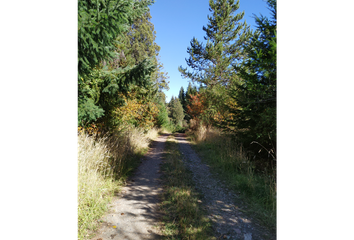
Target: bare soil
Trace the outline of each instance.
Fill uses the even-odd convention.
[[[142,160],[142,164],[138,168],[132,177],[129,178],[126,185],[112,203],[110,207],[111,211],[102,219],[103,223],[100,228],[97,235],[91,240],[125,240],[160,239],[161,235],[158,228],[156,227],[161,216],[158,209],[159,197],[163,191],[160,182],[160,165],[162,161],[164,146],[168,135],[161,135],[154,141],[150,150]]]
[[[111,211],[101,220],[103,221],[97,235],[90,240],[126,240],[159,239],[163,238],[158,226],[162,216],[158,209],[159,197],[162,193],[160,166],[162,164],[165,142],[168,136],[167,134],[159,137],[152,145],[152,147],[145,157],[133,176],[129,179],[127,184],[122,190],[117,198],[115,198],[111,205]],[[176,136],[185,166],[193,173],[193,180],[198,191],[203,195],[202,204],[208,213],[208,217],[213,223],[214,234],[217,239],[268,240],[276,239],[275,235],[271,233],[264,227],[251,217],[246,215],[242,210],[243,206],[236,193],[230,190],[210,172],[209,166],[202,162],[200,158],[191,147],[184,134],[177,134]]]
[[[265,240],[276,239],[276,237],[264,227],[261,226],[256,220],[242,212],[243,206],[237,194],[228,188],[209,171],[209,166],[202,162],[198,155],[196,153],[191,147],[189,141],[187,141],[185,134],[179,134],[175,137],[179,144],[180,151],[184,157],[183,161],[188,169],[193,173],[193,180],[198,191],[202,193],[203,197],[202,201],[206,210],[208,213],[208,217],[213,223],[215,235],[218,239],[239,239],[250,240],[254,239],[259,240]]]

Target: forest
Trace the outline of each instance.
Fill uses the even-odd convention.
[[[172,97],[168,103],[164,91],[168,91],[170,80],[159,57],[160,46],[155,42],[156,32],[152,23],[149,6],[155,3],[151,0],[78,0],[78,7],[78,149],[79,153],[78,184],[78,211],[79,239],[86,239],[88,233],[96,229],[97,221],[107,209],[106,205],[122,183],[139,164],[139,160],[146,152],[151,141],[163,133],[185,133],[194,144],[195,150],[218,171],[223,174],[231,187],[243,192],[245,198],[255,202],[254,209],[262,214],[261,220],[274,228],[276,215],[276,201],[277,135],[276,123],[277,89],[277,23],[276,0],[267,0],[268,8],[271,18],[260,15],[254,15],[257,27],[254,31],[244,20],[244,13],[239,10],[239,0],[209,0],[210,12],[206,26],[202,26],[205,33],[204,42],[191,37],[190,43],[185,43],[189,58],[176,67],[184,78],[189,80],[188,89],[181,87],[178,96]]]

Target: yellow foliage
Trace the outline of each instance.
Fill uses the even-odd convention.
[[[235,116],[235,114],[228,111],[220,112],[219,110],[213,117],[214,121],[221,122],[227,122],[227,120],[233,120]],[[226,101],[227,108],[230,109],[235,110],[239,109],[239,108],[236,101],[234,99],[230,98]]]
[[[137,92],[131,92],[126,96],[120,95],[125,99],[126,105],[115,109],[115,116],[123,122],[128,123],[132,123],[138,127],[145,129],[150,129],[154,124],[156,120],[158,113],[158,109],[156,105],[152,101],[147,101],[143,98],[138,98]]]
[[[89,135],[95,135],[100,133],[99,128],[100,127],[93,123],[85,127],[78,127],[78,132],[79,134],[83,133],[87,133]]]

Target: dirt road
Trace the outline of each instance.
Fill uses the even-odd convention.
[[[157,206],[159,201],[158,197],[161,193],[160,174],[159,170],[163,155],[164,146],[168,135],[162,135],[155,140],[151,148],[142,161],[142,163],[138,168],[133,176],[129,179],[127,184],[122,190],[118,197],[111,205],[111,212],[103,218],[104,223],[99,232],[92,240],[126,240],[159,239],[160,235],[158,228],[155,227],[159,218],[159,214]]]
[[[156,227],[161,216],[158,209],[159,195],[162,193],[160,168],[163,156],[165,143],[168,135],[162,135],[153,143],[152,147],[135,173],[129,180],[116,200],[114,200],[111,206],[111,212],[104,217],[102,226],[97,236],[91,240],[126,240],[161,239],[163,237],[158,228]],[[202,200],[204,208],[208,211],[208,217],[213,223],[214,234],[217,239],[266,240],[276,239],[276,236],[263,227],[250,217],[239,210],[240,205],[237,194],[230,190],[220,181],[211,174],[209,168],[199,157],[191,147],[184,134],[177,134],[175,137],[179,144],[179,149],[183,156],[183,161],[185,165],[193,174],[193,180],[197,189],[204,196]]]
[[[212,175],[209,169],[209,166],[202,162],[198,155],[196,153],[191,147],[189,141],[186,140],[185,134],[179,134],[175,137],[179,144],[180,150],[184,157],[184,164],[193,174],[193,180],[198,191],[200,191],[204,196],[202,200],[205,207],[208,213],[208,217],[213,223],[214,227],[215,237],[223,239],[239,239],[250,240],[254,239],[259,240],[277,239],[272,234],[262,227],[254,220],[239,210],[241,206],[240,202],[236,193],[227,188],[224,184]],[[236,207],[236,202],[238,202]]]

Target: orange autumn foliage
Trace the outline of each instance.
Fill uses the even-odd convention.
[[[205,100],[204,96],[199,93],[194,94],[196,95],[190,95],[190,102],[188,106],[187,104],[187,113],[194,119],[198,118],[205,110]]]

